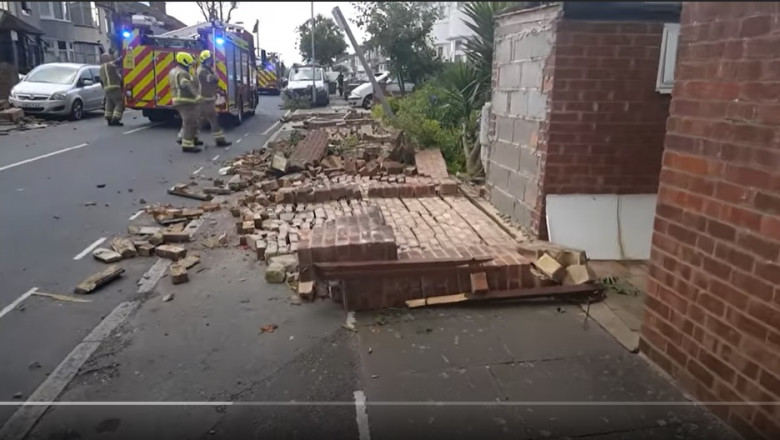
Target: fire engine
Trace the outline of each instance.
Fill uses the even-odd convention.
[[[168,120],[179,116],[173,108],[172,93],[167,75],[176,64],[174,58],[176,52],[188,52],[198,61],[201,50],[208,49],[214,58],[214,68],[218,81],[217,95],[215,105],[220,116],[228,116],[237,124],[241,124],[245,115],[254,115],[257,102],[256,62],[252,34],[237,26],[219,22],[204,23],[157,35],[153,35],[151,17],[133,15],[131,23],[122,27],[122,65],[123,91],[126,107],[141,110],[144,116],[155,122]],[[192,75],[198,66],[192,66]]]
[[[281,66],[275,53],[267,53],[262,48],[260,51],[261,56],[258,62],[257,71],[258,93],[263,94],[280,95],[281,93],[283,78],[283,74]]]

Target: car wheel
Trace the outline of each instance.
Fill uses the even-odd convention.
[[[70,119],[76,121],[81,120],[83,117],[84,110],[82,101],[80,99],[76,99],[73,103],[71,108],[70,115]]]
[[[362,105],[363,108],[367,110],[370,110],[372,105],[373,95],[371,94],[364,98]]]

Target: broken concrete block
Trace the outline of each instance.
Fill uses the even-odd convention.
[[[298,283],[298,296],[305,299],[310,299],[313,293],[314,289],[314,281],[302,281]]]
[[[276,153],[273,157],[271,164],[271,169],[282,173],[286,173],[288,168],[288,160],[280,153]]]
[[[556,260],[560,262],[564,267],[575,265],[586,265],[588,260],[585,251],[572,249],[563,249],[554,254]]]
[[[146,257],[150,257],[153,253],[155,248],[152,244],[148,243],[144,243],[137,246],[136,247],[139,256]]]
[[[254,223],[253,219],[248,221],[243,221],[239,223],[237,223],[237,232],[240,234],[252,234],[254,231]]]
[[[211,195],[229,195],[233,193],[230,189],[222,187],[204,187],[203,190],[204,194]]]
[[[191,238],[190,234],[184,231],[163,231],[163,243],[175,243],[190,242]]]
[[[192,219],[201,217],[204,213],[205,212],[201,209],[183,209],[176,217],[181,217],[189,219]]]
[[[191,254],[193,255],[188,255],[177,263],[178,264],[182,265],[185,269],[189,269],[199,263],[199,256],[195,254]]]
[[[149,239],[150,244],[154,245],[155,246],[162,244],[163,244],[164,240],[163,231],[161,230],[157,230]]]
[[[279,263],[274,264],[270,264],[266,269],[265,278],[267,283],[282,283],[285,281],[286,273],[285,267]]]
[[[185,257],[187,253],[186,249],[178,246],[170,245],[160,245],[155,250],[155,254],[160,257],[177,261]]]
[[[264,181],[260,182],[261,187],[263,191],[270,192],[275,191],[279,189],[279,185],[276,179],[269,179]]]
[[[187,269],[182,265],[177,263],[170,265],[169,270],[171,277],[172,283],[175,285],[183,283],[189,281]]]
[[[12,123],[18,123],[24,116],[24,111],[20,108],[11,108],[0,111],[0,120],[4,121],[8,121]]]
[[[247,182],[243,181],[240,175],[233,175],[229,181],[228,182],[228,188],[233,191],[239,191],[247,186]]]
[[[204,211],[205,212],[210,212],[217,211],[221,209],[220,205],[216,203],[205,203],[200,205],[200,209]]]
[[[565,268],[565,274],[562,285],[577,285],[584,284],[596,281],[596,276],[587,265],[579,264],[571,265]]]
[[[118,278],[125,270],[117,266],[113,265],[104,270],[89,277],[77,285],[73,292],[77,294],[85,294],[90,293],[102,286]]]
[[[124,238],[118,237],[120,238],[114,238],[111,243],[112,249],[120,254],[124,258],[131,258],[137,256],[137,251],[131,240]]]
[[[550,278],[558,282],[560,282],[565,274],[565,270],[563,266],[554,258],[547,253],[544,253],[540,258],[536,260],[535,265],[540,271]]]
[[[298,259],[296,255],[292,254],[287,254],[285,255],[279,255],[274,257],[269,260],[269,265],[277,264],[281,264],[285,268],[286,272],[298,272]]]
[[[106,263],[112,263],[117,262],[122,260],[122,255],[112,250],[104,248],[98,248],[93,251],[92,256],[97,260]]]

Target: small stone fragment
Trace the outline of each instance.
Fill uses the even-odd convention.
[[[171,277],[172,283],[175,285],[183,283],[189,281],[188,276],[187,270],[182,264],[176,263],[178,264],[172,264],[169,269]]]
[[[97,260],[106,263],[112,263],[117,262],[122,260],[122,255],[112,250],[104,248],[98,248],[93,251],[92,256]]]

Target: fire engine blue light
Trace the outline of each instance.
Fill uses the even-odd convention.
[[[224,43],[224,39],[220,37],[217,37],[216,40],[216,44],[221,45]]]
[[[123,37],[126,38],[130,38],[132,34],[130,33],[132,32],[127,31],[123,31],[122,34]]]

